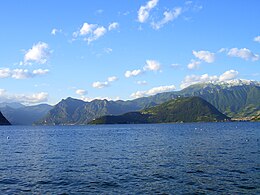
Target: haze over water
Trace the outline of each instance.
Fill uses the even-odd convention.
[[[78,126],[31,126],[0,126],[0,150],[1,154],[0,169],[0,194],[6,194],[89,194],[152,194],[157,193],[174,194],[193,193],[260,194],[259,153],[260,135],[259,131],[260,123],[192,123],[186,124],[130,125]]]

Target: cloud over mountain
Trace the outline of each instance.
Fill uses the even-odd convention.
[[[207,74],[199,75],[189,75],[185,77],[180,86],[182,89],[194,84],[198,83],[207,82],[225,81],[231,80],[236,78],[238,76],[239,72],[234,70],[228,70],[219,76],[213,75],[211,76]]]
[[[134,93],[131,94],[131,97],[136,98],[138,98],[148,96],[154,95],[158,93],[166,92],[171,91],[176,89],[174,85],[169,85],[167,86],[161,86],[152,88],[146,91],[138,91]]]
[[[4,89],[0,89],[0,101],[3,102],[17,102],[27,104],[34,104],[38,103],[47,102],[48,100],[48,93],[44,92],[34,93],[29,95],[21,94],[12,94],[7,91]]]

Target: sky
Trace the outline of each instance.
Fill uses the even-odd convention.
[[[54,105],[62,99],[69,97],[90,101],[94,99],[126,100],[153,95],[162,92],[180,90],[192,84],[210,81],[226,81],[234,79],[243,79],[260,81],[260,23],[259,0],[191,0],[138,0],[134,1],[126,0],[122,1],[116,0],[65,0],[46,0],[42,1],[26,0],[1,0],[0,5],[0,22],[1,26],[0,37],[0,102],[18,102],[28,105],[46,103]]]

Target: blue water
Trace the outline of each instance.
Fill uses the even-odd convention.
[[[0,126],[0,194],[187,194],[191,193],[200,194],[260,194],[260,123],[196,123],[192,124],[130,125],[84,126],[60,126],[48,127],[42,126]]]

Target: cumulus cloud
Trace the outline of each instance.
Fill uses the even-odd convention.
[[[178,7],[176,8],[175,8],[171,11],[166,11],[163,13],[164,17],[163,19],[157,22],[153,22],[152,25],[153,28],[157,30],[161,28],[166,24],[174,20],[174,19],[178,18],[178,17],[182,12],[182,8]]]
[[[105,34],[107,31],[105,27],[101,26],[101,27],[96,28],[91,35],[90,37],[89,35],[89,37],[85,39],[88,43],[89,44],[93,41],[94,41],[105,35]]]
[[[98,25],[94,24],[83,23],[83,24],[79,32],[79,33],[81,36],[86,35],[92,33],[92,32],[96,27]]]
[[[142,70],[138,69],[130,71],[129,70],[125,72],[125,77],[127,78],[136,76],[141,74],[142,72]]]
[[[93,82],[92,87],[95,88],[101,89],[102,88],[109,86],[109,82],[105,81],[105,82],[96,81],[98,82]]]
[[[215,60],[215,54],[208,51],[193,51],[193,55],[197,58],[204,61],[208,63],[213,63]]]
[[[187,65],[188,69],[198,69],[200,64],[202,63],[199,61],[191,60],[191,62]]]
[[[138,20],[141,24],[142,23],[146,22],[149,17],[150,12],[157,4],[159,0],[151,0],[147,2],[146,5],[140,7],[138,11]]]
[[[248,60],[256,61],[260,59],[259,55],[253,53],[253,52],[246,48],[240,48],[242,49],[235,48],[233,48],[229,50],[227,54],[229,56],[234,57],[238,57],[243,59]]]
[[[160,64],[158,61],[152,60],[146,60],[146,64],[143,69],[146,71],[148,70],[152,71],[156,71],[160,70],[161,65]]]
[[[238,71],[232,70],[230,70],[223,73],[223,74],[219,76],[219,81],[225,81],[235,79],[238,75],[239,74]]]
[[[111,83],[119,79],[115,76],[110,76],[112,77],[108,77],[107,79],[108,80],[104,82],[96,81],[98,82],[93,82],[92,85],[93,88],[96,88],[101,89],[105,87],[108,87],[110,84]]]
[[[131,97],[136,98],[138,98],[148,96],[154,95],[158,93],[166,92],[171,91],[176,89],[174,85],[171,85],[167,86],[163,86],[155,87],[149,90],[145,91],[138,91],[134,93],[131,94]]]
[[[79,95],[83,96],[87,94],[87,91],[83,89],[78,89],[78,91],[77,89],[75,93]]]
[[[22,79],[32,78],[38,75],[44,75],[50,72],[49,71],[48,69],[43,70],[43,69],[32,70],[34,71],[30,72],[29,70],[25,69],[12,69],[14,70],[7,68],[1,68],[0,71],[0,78],[7,78]]]
[[[119,23],[115,22],[109,24],[107,29],[103,26],[101,26],[97,24],[92,24],[85,22],[79,30],[73,33],[74,40],[75,39],[79,37],[83,37],[83,40],[87,41],[88,43],[89,44],[94,41],[99,39],[99,38],[103,36],[108,32],[106,31],[111,31],[116,29],[119,27]]]
[[[254,39],[254,41],[260,43],[260,36],[256,36]]]
[[[33,63],[44,64],[46,63],[48,58],[50,54],[49,47],[47,43],[42,42],[38,42],[38,43],[32,46],[32,48],[27,51],[24,57],[24,62],[21,64],[25,64],[25,65]]]
[[[110,24],[109,23],[108,29],[109,31],[117,29],[119,27],[119,23],[115,22],[114,22]]]
[[[215,75],[211,76],[207,74],[199,75],[190,75],[186,76],[184,80],[182,82],[180,86],[182,89],[194,84],[208,82],[226,81],[234,79],[239,75],[238,71],[233,70],[229,70],[218,76]]]
[[[129,70],[125,72],[125,77],[127,78],[137,76],[144,72],[149,71],[155,71],[155,72],[160,70],[161,68],[161,66],[159,62],[155,60],[146,60],[146,63],[144,67],[143,66],[143,70],[139,69],[136,69],[131,71]]]
[[[6,91],[7,90],[1,89],[0,90],[0,101],[5,102],[19,102],[25,104],[33,104],[47,102],[48,100],[48,93],[44,92],[36,93],[30,95],[20,94],[11,94]]]

